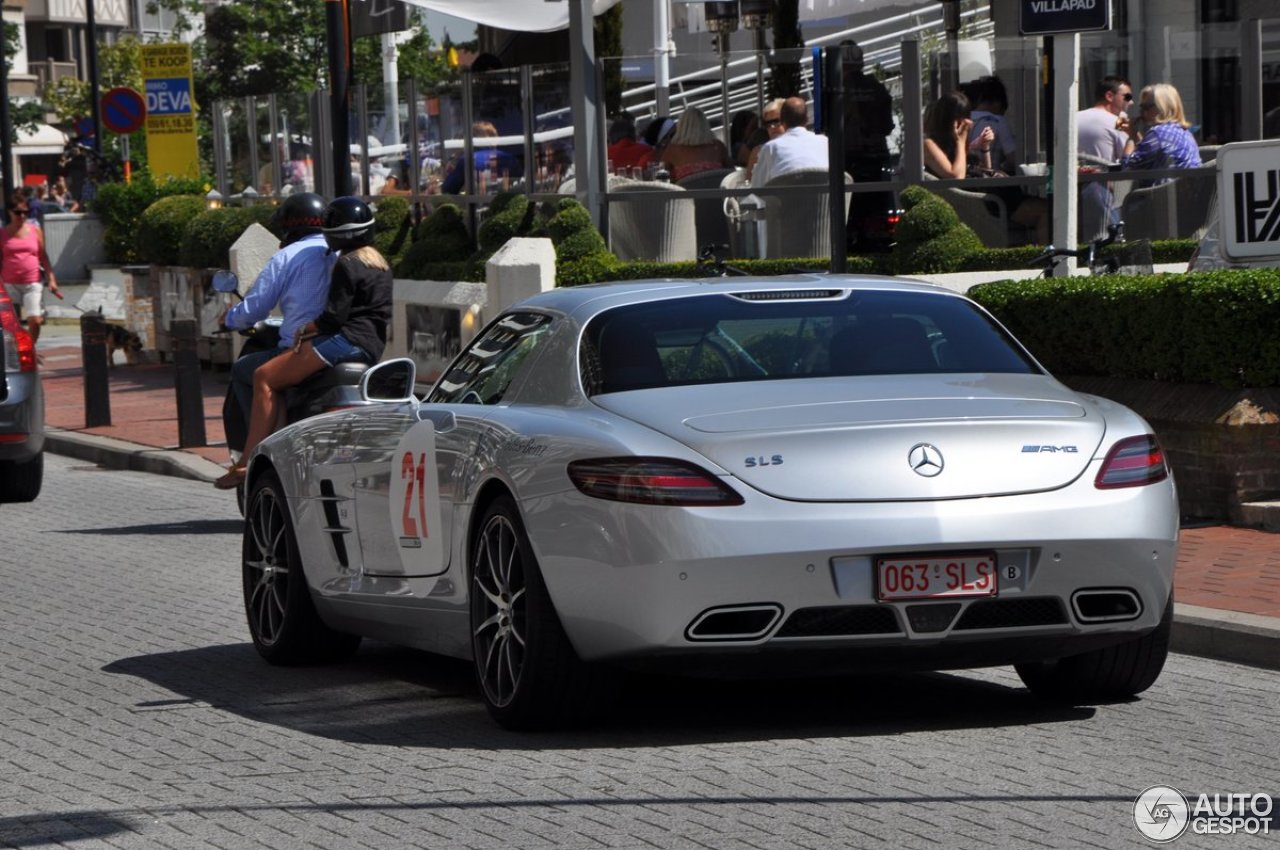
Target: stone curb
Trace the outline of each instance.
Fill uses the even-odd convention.
[[[1280,618],[1175,603],[1174,623],[1171,638],[1171,651],[1270,669],[1280,669]]]
[[[47,450],[56,454],[91,461],[107,468],[146,472],[211,482],[225,473],[225,469],[212,461],[185,451],[155,448],[110,437],[84,434],[46,427],[45,446]]]

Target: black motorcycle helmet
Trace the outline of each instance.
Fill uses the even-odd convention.
[[[289,195],[272,215],[271,222],[274,227],[282,232],[282,247],[310,234],[320,233],[323,226],[326,209],[324,200],[320,195],[308,192]]]
[[[373,244],[375,235],[375,219],[373,209],[360,198],[352,196],[338,197],[328,205],[324,217],[323,233],[330,250],[345,252]]]

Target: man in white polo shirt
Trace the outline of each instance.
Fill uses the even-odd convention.
[[[780,136],[765,143],[762,147],[752,173],[751,186],[764,187],[770,180],[796,170],[814,168],[828,169],[828,138],[813,133],[807,128],[808,116],[807,104],[802,97],[790,97],[783,102],[780,115],[785,132]]]

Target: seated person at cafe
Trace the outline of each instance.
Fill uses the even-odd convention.
[[[1078,153],[1108,163],[1115,163],[1133,150],[1134,143],[1126,131],[1130,123],[1127,110],[1133,100],[1131,84],[1119,76],[1106,76],[1095,87],[1093,106],[1077,113],[1077,131]],[[1114,192],[1107,182],[1083,182],[1080,189],[1080,237],[1093,239],[1102,232],[1105,224],[1114,224],[1120,219]]]
[[[1137,125],[1132,125],[1126,130],[1135,143],[1134,151],[1121,159],[1120,164],[1124,170],[1190,168],[1196,168],[1202,165],[1196,140],[1189,130],[1190,123],[1185,117],[1182,100],[1176,88],[1171,84],[1159,83],[1143,87],[1139,97],[1141,124],[1146,130],[1140,133]],[[1138,186],[1149,186],[1168,182],[1171,178],[1141,181]]]
[[[970,133],[973,124],[969,101],[963,93],[956,91],[944,95],[929,106],[924,115],[924,161],[926,169],[935,176],[944,179],[958,179],[982,175],[982,169],[990,167],[990,149],[995,140],[995,131],[987,127],[976,140],[971,140]],[[1029,196],[1016,187],[997,187],[987,191],[1004,201],[1011,222],[1034,230],[1037,243],[1048,244],[1050,211],[1046,199]]]
[[[807,126],[808,120],[807,104],[802,97],[791,97],[784,101],[780,110],[780,118],[784,133],[763,144],[752,172],[751,184],[758,187],[767,185],[770,180],[796,170],[817,168],[827,169],[829,165],[827,138],[813,133]]]
[[[623,113],[610,124],[608,136],[607,160],[615,172],[632,168],[642,168],[651,161],[654,149],[647,144],[638,140],[634,121],[629,114]]]
[[[745,163],[741,163],[746,168],[746,177],[749,183],[760,152],[766,142],[779,137],[784,133],[786,129],[782,126],[781,113],[783,99],[777,98],[766,103],[762,111],[761,124],[747,141],[746,146],[748,150]]]
[[[716,138],[704,114],[696,107],[688,107],[682,114],[661,155],[662,167],[668,171],[672,181],[679,181],[700,172],[728,168],[732,165],[728,151],[723,142]]]
[[[499,135],[496,128],[490,121],[477,121],[473,125],[473,158],[475,173],[490,172],[497,176],[520,177],[519,164],[510,152],[492,145],[474,144],[474,139],[495,138]],[[459,155],[453,159],[447,168],[441,186],[441,193],[446,194],[458,194],[463,190],[465,179],[465,169],[463,163],[463,156]]]
[[[991,147],[991,167],[1008,175],[1016,175],[1018,163],[1015,138],[1009,123],[1005,118],[1008,107],[1008,95],[1003,83],[997,76],[984,76],[965,85],[963,89],[972,106],[971,117],[973,124],[969,134],[969,140],[971,144],[981,135],[986,127],[990,127],[995,135]]]

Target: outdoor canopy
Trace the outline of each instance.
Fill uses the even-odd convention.
[[[567,28],[569,24],[569,4],[581,0],[404,0],[411,4],[481,24],[505,30],[537,32],[548,32]],[[591,0],[593,16],[600,14],[617,4],[620,0]]]

